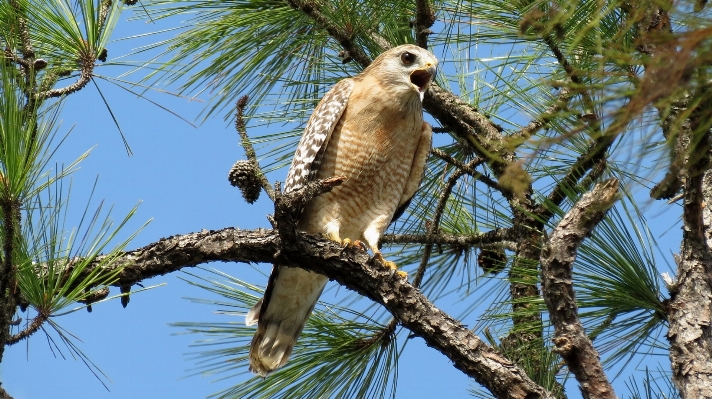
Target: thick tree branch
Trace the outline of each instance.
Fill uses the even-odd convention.
[[[436,20],[435,15],[429,0],[416,0],[416,18],[414,26],[416,35],[416,41],[417,45],[427,50],[428,46],[427,44],[428,36],[433,33],[430,29]]]
[[[215,261],[248,263],[255,262],[271,263],[276,261],[285,266],[300,267],[325,275],[343,285],[385,306],[403,326],[424,339],[428,345],[446,355],[456,367],[488,388],[497,398],[551,398],[550,394],[530,380],[522,370],[484,343],[468,329],[437,308],[416,288],[385,268],[375,266],[366,252],[356,249],[346,249],[330,240],[297,232],[297,241],[284,243],[276,231],[260,229],[250,231],[227,228],[219,231],[207,231],[166,238],[138,250],[127,252],[105,268],[109,270],[122,267],[116,286],[133,285],[143,280],[207,262]],[[94,267],[90,266],[84,272],[89,273]],[[98,259],[92,265],[100,264]]]
[[[584,195],[564,217],[553,232],[541,256],[543,296],[555,328],[554,340],[555,351],[562,356],[579,383],[585,398],[600,399],[617,398],[603,370],[599,356],[585,332],[578,316],[578,312],[572,280],[572,268],[576,255],[578,246],[603,218],[616,201],[619,183],[617,179],[613,178],[598,185],[590,192]]]
[[[703,175],[689,175],[684,187],[684,218],[683,237],[680,256],[676,258],[678,267],[674,288],[670,291],[671,296],[668,319],[670,324],[668,335],[671,347],[670,356],[672,365],[673,381],[684,399],[712,397],[712,289],[712,258],[709,245],[712,233],[710,212],[701,206],[701,202],[712,201],[712,172],[708,171]]]
[[[13,399],[4,389],[0,386],[0,399]]]
[[[672,365],[673,381],[680,391],[682,398],[703,398],[712,397],[712,250],[707,244],[707,239],[711,234],[706,223],[710,217],[705,211],[712,199],[712,178],[710,174],[710,125],[709,114],[712,104],[706,101],[699,104],[689,115],[689,130],[678,133],[688,136],[689,147],[685,154],[684,167],[681,174],[684,195],[683,212],[683,236],[675,286],[671,293],[668,337],[671,345],[670,356]]]
[[[506,143],[500,128],[470,105],[465,102],[457,96],[436,85],[430,85],[423,102],[425,110],[435,118],[444,126],[448,126],[449,130],[464,142],[468,143],[477,154],[488,162],[497,176],[503,174],[507,165],[516,160],[514,153],[506,147]]]

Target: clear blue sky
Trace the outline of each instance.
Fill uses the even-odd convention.
[[[57,163],[68,163],[89,148],[96,147],[72,179],[74,211],[69,216],[78,218],[97,174],[100,180],[92,203],[96,206],[100,200],[114,205],[113,218],[119,219],[139,201],[143,202],[124,234],[128,235],[148,219],[154,219],[127,248],[134,249],[171,235],[235,226],[242,228],[268,227],[265,215],[272,212],[271,205],[264,197],[255,205],[245,204],[238,190],[227,183],[227,173],[235,160],[245,158],[233,126],[216,116],[195,128],[155,106],[105,82],[97,80],[127,138],[134,155],[127,156],[118,132],[95,87],[91,85],[69,97],[62,114],[62,133],[73,130],[55,158]],[[215,315],[209,306],[193,304],[183,297],[211,297],[208,293],[188,286],[173,274],[143,282],[146,286],[165,283],[162,287],[134,295],[125,310],[117,300],[95,306],[92,314],[82,311],[56,319],[59,324],[81,339],[80,347],[111,379],[108,391],[95,379],[84,365],[65,350],[66,361],[57,351],[53,353],[44,335],[40,332],[27,341],[6,349],[0,372],[3,387],[16,399],[53,398],[202,398],[232,385],[237,381],[212,382],[212,377],[188,376],[195,363],[188,359],[189,347],[199,336],[179,335],[183,330],[168,324],[183,321],[225,321],[225,316]],[[398,398],[468,397],[469,380],[452,366],[444,356],[415,339],[404,353],[399,369]],[[151,95],[152,99],[193,121],[205,104],[163,95]],[[264,277],[242,264],[210,265],[239,278],[260,284],[266,284]],[[141,22],[128,22],[129,10],[121,19],[114,37],[120,38],[159,28]],[[152,40],[112,42],[108,48],[110,59],[128,53],[133,49]],[[678,251],[680,230],[673,228],[664,238],[666,251]],[[126,69],[100,67],[99,74],[117,76]],[[456,303],[438,304],[453,315],[462,309]],[[285,169],[269,176],[271,180],[284,180]],[[671,212],[665,212],[666,224],[671,224]],[[571,398],[576,397],[576,387],[568,390]],[[263,265],[263,272],[269,272],[269,265]]]

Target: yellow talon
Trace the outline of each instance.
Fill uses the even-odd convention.
[[[374,258],[388,268],[392,270],[391,271],[396,273],[399,277],[406,279],[408,275],[407,272],[397,270],[397,266],[394,262],[385,260],[380,252],[376,252],[374,255]]]
[[[341,244],[343,242],[338,235],[339,234],[329,233],[322,233],[321,235],[325,238],[330,240]]]

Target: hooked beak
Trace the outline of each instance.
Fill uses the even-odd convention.
[[[427,88],[430,82],[434,78],[436,71],[436,67],[434,64],[428,63],[424,69],[420,69],[415,71],[410,74],[410,80],[413,85],[419,92],[422,99]]]

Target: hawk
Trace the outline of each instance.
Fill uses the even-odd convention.
[[[345,175],[346,181],[331,191],[315,198],[306,204],[297,222],[297,229],[313,234],[320,234],[343,244],[360,245],[361,239],[385,265],[395,269],[395,263],[384,261],[378,248],[379,239],[390,223],[403,213],[421,182],[431,145],[432,129],[423,119],[422,100],[430,82],[434,77],[438,61],[432,53],[413,45],[402,45],[389,50],[380,55],[359,75],[339,81],[321,100],[308,121],[292,162],[285,184],[285,192],[296,190],[311,181]],[[246,325],[258,324],[250,349],[250,371],[264,376],[285,364],[328,279],[322,275],[301,269],[274,265],[265,294],[246,315]]]

